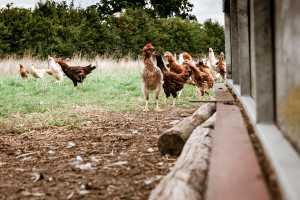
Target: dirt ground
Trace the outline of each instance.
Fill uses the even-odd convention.
[[[150,192],[159,181],[169,170],[173,165],[176,158],[160,155],[157,146],[157,139],[160,134],[178,120],[191,114],[196,108],[184,109],[175,108],[160,112],[151,112],[147,113],[139,112],[122,113],[118,112],[82,112],[88,119],[79,127],[59,126],[47,127],[40,129],[32,129],[23,133],[3,132],[0,138],[0,199],[107,199],[147,199]]]

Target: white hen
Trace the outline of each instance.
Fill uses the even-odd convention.
[[[211,68],[213,68],[215,71],[216,65],[217,61],[218,62],[214,54],[214,52],[212,48],[209,48],[208,57],[207,65]]]
[[[63,72],[59,64],[57,63],[56,62],[54,58],[50,56],[48,56],[48,74],[53,76],[56,80],[61,81],[63,81]]]
[[[216,58],[214,54],[214,52],[212,48],[209,48],[207,63],[207,66],[212,70],[214,79],[220,78],[219,77],[219,76],[217,73],[216,75],[217,65],[218,60]]]
[[[183,54],[182,52],[181,54],[179,54],[178,64],[179,63],[181,65],[182,65],[184,61]]]
[[[45,69],[38,69],[34,67],[36,66],[32,65],[31,64],[30,70],[30,74],[35,78],[43,78],[47,72],[47,70]]]

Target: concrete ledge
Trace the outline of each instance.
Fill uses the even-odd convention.
[[[299,200],[300,196],[300,159],[298,155],[288,141],[284,138],[282,134],[277,127],[273,125],[263,124],[258,124],[255,126],[255,131],[259,139],[270,162],[277,177],[282,194],[284,199],[291,200]]]
[[[255,102],[252,97],[248,96],[241,96],[240,89],[239,85],[234,85],[232,80],[230,79],[231,80],[227,80],[226,84],[229,86],[238,98],[242,104],[247,113],[249,118],[250,118],[251,123],[254,124],[256,123],[256,109]]]
[[[232,79],[230,79],[226,81],[226,83],[233,91],[235,95],[240,96],[241,92],[240,94],[240,86],[236,84],[234,84]]]
[[[300,200],[300,158],[299,156],[291,145],[286,139],[281,132],[276,126],[275,124],[256,124],[256,106],[253,98],[249,97],[241,96],[237,86],[233,84],[232,80],[228,80],[227,84],[237,96],[244,108],[248,116],[257,136],[272,167],[277,178],[280,189],[284,199],[291,200]]]
[[[240,96],[239,98],[246,112],[247,113],[250,120],[252,124],[255,124],[256,122],[256,109],[255,102],[252,97],[248,96]]]

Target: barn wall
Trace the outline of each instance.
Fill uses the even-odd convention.
[[[273,33],[272,4],[272,0],[253,0],[253,9],[254,19],[253,21],[254,25],[254,29],[255,67],[256,87],[255,85],[256,95],[256,119],[258,123],[272,123],[274,120],[274,112],[275,114],[274,105],[274,73],[275,69],[274,64],[274,53],[273,49],[274,43]]]
[[[230,43],[231,45],[230,34],[230,10],[225,10],[224,8],[224,12],[225,30],[225,41],[228,41],[225,44],[225,54],[227,70],[228,72],[227,77],[230,78],[231,78],[232,71],[231,66],[232,66],[231,61],[231,50]]]
[[[256,75],[255,58],[254,54],[255,55],[254,30],[254,0],[249,0],[249,9],[248,13],[249,23],[249,29],[250,47],[249,51],[250,55],[250,64],[251,88],[251,95],[250,95],[255,101],[256,99],[256,78],[255,73]]]
[[[237,8],[237,1],[239,0],[230,0],[230,36],[231,56],[231,63],[232,75],[232,79],[235,84],[239,84],[239,46],[238,27],[238,20],[237,15],[238,17]]]
[[[251,82],[250,63],[249,42],[249,22],[248,13],[249,9],[248,6],[249,6],[247,0],[240,0],[237,2],[238,14],[238,26],[239,58],[239,75],[240,91],[241,95],[250,96],[251,90]]]
[[[250,123],[254,126],[255,133],[274,172],[283,199],[298,200],[300,195],[300,159],[299,155],[300,151],[300,39],[300,0],[295,0],[225,0],[223,2],[230,1],[230,12],[225,19],[230,25],[230,29],[225,31],[226,48],[231,50],[231,58],[226,58],[232,60],[232,70],[233,74],[232,78],[227,80],[227,84],[237,96],[248,116]],[[228,39],[230,34],[230,42]]]
[[[256,123],[273,123],[280,127],[283,133],[295,146],[300,152],[300,47],[300,1],[296,0],[278,0],[274,1],[270,0],[263,1],[259,0],[226,0],[230,3],[230,7],[225,14],[225,23],[226,59],[231,61],[232,73],[232,82],[237,89],[238,95],[250,97],[253,113]]]
[[[286,135],[300,151],[300,47],[300,0],[275,0],[275,36],[276,72],[276,97],[277,121],[280,127]]]

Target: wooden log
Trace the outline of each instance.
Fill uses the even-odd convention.
[[[200,127],[199,125],[192,133],[185,145],[180,156],[177,161],[175,165],[171,170],[162,180],[156,188],[152,191],[148,200],[200,200],[202,199],[205,187],[205,181],[208,168],[209,157],[211,141],[210,133],[213,129]]]
[[[159,138],[158,143],[158,147],[160,151],[162,154],[179,155],[186,141],[187,140],[194,129],[205,121],[215,112],[216,108],[216,104],[214,103],[209,103],[202,105],[199,109],[194,112],[193,115],[185,118],[173,127],[165,131]]]
[[[233,104],[234,102],[234,100],[191,100],[188,102],[199,103],[218,103]]]
[[[214,129],[216,120],[216,111],[210,118],[203,123],[202,122],[201,127],[205,128],[209,128]]]

